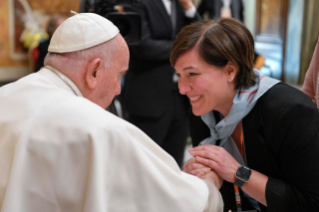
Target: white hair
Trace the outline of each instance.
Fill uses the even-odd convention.
[[[106,69],[111,67],[111,62],[116,52],[119,48],[117,39],[112,39],[110,40],[98,45],[94,46],[90,48],[74,52],[66,53],[51,53],[49,52],[45,58],[44,65],[50,65],[56,68],[61,71],[66,72],[78,72],[87,66],[92,61],[97,58],[101,58],[104,62],[104,66]]]

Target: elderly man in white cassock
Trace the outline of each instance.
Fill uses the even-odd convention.
[[[81,13],[69,18],[57,29],[52,38],[44,67],[38,72],[25,77],[0,89],[0,212],[63,212],[184,212],[223,211],[223,203],[219,191],[222,181],[214,172],[200,173],[197,178],[181,171],[173,158],[164,151],[138,128],[106,111],[114,96],[120,93],[120,79],[128,67],[129,55],[128,48],[117,27],[103,17],[89,13]]]

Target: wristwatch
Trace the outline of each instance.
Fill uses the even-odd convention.
[[[251,169],[250,169],[247,167],[243,165],[240,165],[237,170],[237,171],[235,175],[236,179],[234,183],[236,185],[241,188],[244,184],[246,182],[250,179],[251,173]]]

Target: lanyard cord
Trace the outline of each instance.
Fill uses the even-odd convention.
[[[237,211],[242,211],[241,206],[241,199],[239,189],[237,185],[234,185],[235,197],[237,209]],[[243,132],[241,128],[240,141],[240,151],[244,161],[245,161],[244,147],[244,143]]]
[[[234,185],[235,197],[237,209],[237,211],[242,211],[241,206],[241,199],[239,190],[238,186]],[[244,145],[244,140],[242,128],[241,126],[240,141],[240,148],[239,148],[243,159],[245,162]],[[221,119],[219,112],[215,111],[213,111],[213,114],[215,118],[217,124]],[[219,138],[216,142],[216,145],[219,146],[220,146],[220,140]]]

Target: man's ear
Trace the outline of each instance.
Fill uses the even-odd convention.
[[[85,78],[87,84],[90,89],[95,89],[97,85],[98,81],[98,77],[102,67],[102,60],[100,58],[96,58],[91,62],[89,63]]]
[[[237,67],[233,62],[229,61],[226,65],[225,67],[227,75],[227,78],[229,82],[233,82],[234,81],[236,76],[238,72],[238,68]]]

